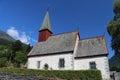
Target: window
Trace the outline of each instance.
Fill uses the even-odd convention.
[[[59,61],[59,68],[64,68],[65,67],[65,63],[64,58],[60,58]]]
[[[45,63],[44,68],[46,70],[48,70],[49,66],[47,63]]]
[[[37,61],[37,67],[39,70],[40,66],[40,61]]]
[[[89,65],[90,65],[90,69],[96,69],[96,63],[94,62],[90,62]]]

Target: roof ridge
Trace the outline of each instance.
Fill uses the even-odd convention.
[[[74,30],[76,31],[66,32],[60,33],[51,35],[51,36],[55,36],[59,35],[68,34],[75,32],[79,32],[78,33],[80,32],[78,30]]]
[[[103,35],[102,36],[98,36],[87,38],[80,39],[80,40],[84,40],[97,38],[104,37],[102,38],[106,37]]]

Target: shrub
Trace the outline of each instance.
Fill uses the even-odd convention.
[[[53,78],[59,78],[67,80],[102,80],[101,74],[99,70],[54,70],[48,71],[50,70],[47,71],[43,70],[39,70],[25,69],[11,68],[12,69],[4,68],[0,68],[0,72],[6,72],[15,74],[28,75],[36,76],[40,77]]]

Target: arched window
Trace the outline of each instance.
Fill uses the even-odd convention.
[[[44,68],[46,70],[48,70],[49,66],[47,63],[45,63]]]

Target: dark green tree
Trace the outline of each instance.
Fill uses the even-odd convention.
[[[11,46],[11,62],[14,63],[14,59],[16,55],[17,50],[18,51],[22,51],[22,44],[20,40],[16,40],[18,41],[13,42]]]
[[[7,65],[7,58],[8,50],[7,46],[1,45],[0,46],[0,67],[6,67]]]
[[[115,51],[115,55],[120,56],[120,0],[117,0],[114,2],[113,11],[115,15],[113,19],[111,20],[110,21],[107,26],[107,29],[110,36],[112,37],[111,44],[112,49]]]
[[[0,57],[6,57],[7,59],[8,60],[9,60],[10,54],[10,48],[9,47],[4,45],[0,45]]]
[[[23,43],[19,40],[18,40],[14,42],[6,46],[7,45],[0,45],[0,67],[20,67],[21,64],[22,66],[26,63],[27,59],[27,53],[29,53],[29,51],[30,51],[32,47],[29,45],[31,44],[27,45]]]
[[[19,51],[22,50],[22,44],[20,40],[16,40],[18,41],[13,42],[12,47],[11,47],[13,52]]]
[[[6,57],[2,57],[1,59],[0,57],[0,67],[6,67],[7,65],[7,58]]]
[[[32,48],[29,43],[27,46],[26,53],[28,54],[31,50]]]
[[[20,64],[24,64],[25,63],[27,59],[27,55],[23,52],[21,51],[17,51],[16,54],[14,61],[15,60],[16,67],[20,67]]]

